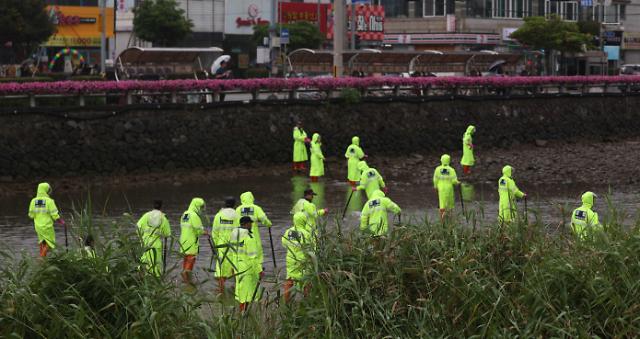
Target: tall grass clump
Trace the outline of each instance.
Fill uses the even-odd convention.
[[[569,233],[551,235],[541,224],[526,225],[523,221],[513,225],[489,226],[476,230],[451,224],[429,223],[399,226],[387,237],[375,240],[354,232],[342,238],[328,236],[322,239],[325,248],[315,262],[318,274],[308,278],[313,287],[312,294],[295,305],[282,322],[283,330],[289,334],[301,333],[333,337],[487,337],[516,336],[531,337],[568,336],[631,337],[640,333],[640,237],[636,230],[624,230],[616,220],[607,220],[604,233],[582,241],[576,239]]]
[[[143,251],[130,224],[124,219],[104,227],[94,226],[91,214],[85,209],[74,215],[72,238],[74,246],[65,252],[64,242],[58,242],[58,249],[43,260],[25,255],[18,257],[5,250],[0,251],[4,261],[0,271],[0,337],[31,338],[108,338],[112,337],[125,338],[190,338],[203,336],[206,328],[198,314],[199,302],[188,294],[179,293],[174,284],[140,272],[138,259]],[[75,240],[77,234],[92,234],[97,239],[96,258],[89,258]]]

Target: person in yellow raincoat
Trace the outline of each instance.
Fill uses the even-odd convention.
[[[294,171],[304,171],[306,168],[305,163],[308,159],[308,155],[306,145],[310,141],[307,136],[306,132],[304,130],[302,121],[298,121],[296,126],[294,127],[293,132],[294,145],[293,146],[293,167]]]
[[[390,199],[386,197],[382,191],[376,190],[372,195],[372,197],[366,202],[361,214],[360,229],[369,233],[374,236],[382,236],[388,234],[388,213],[391,212],[398,215],[401,211],[400,207]]]
[[[306,216],[306,224],[309,228],[309,231],[316,236],[318,220],[319,217],[324,215],[329,212],[328,208],[321,209],[317,209],[316,205],[313,202],[313,197],[317,195],[312,189],[308,189],[304,191],[304,197],[299,199],[293,207],[291,213],[294,215],[301,212]]]
[[[438,194],[439,200],[439,210],[441,219],[444,219],[446,212],[454,209],[455,203],[455,185],[459,184],[455,170],[450,165],[451,158],[448,154],[441,155],[441,165],[436,168],[433,175],[433,184],[434,188]]]
[[[508,223],[515,219],[517,211],[516,199],[520,199],[526,196],[526,194],[519,190],[515,182],[512,178],[513,170],[511,166],[508,165],[503,167],[502,171],[503,175],[499,180],[498,184],[499,200],[499,213],[498,220],[502,223]]]
[[[219,247],[225,245],[229,246],[229,241],[231,233],[234,229],[238,227],[238,218],[235,208],[236,200],[232,197],[225,198],[225,207],[223,208],[214,216],[211,235],[214,245],[221,248],[218,252],[218,257],[216,261],[215,277],[218,281],[218,291],[220,294],[224,293],[225,281],[233,276],[233,270],[229,254],[230,248],[228,247]]]
[[[474,152],[473,135],[475,132],[475,126],[470,125],[464,134],[463,139],[462,148],[463,146],[463,155],[460,163],[463,167],[463,174],[471,174],[471,167],[473,167],[475,163]]]
[[[203,226],[202,217],[205,211],[205,201],[201,198],[193,198],[187,210],[182,215],[181,219],[180,252],[184,255],[183,264],[183,270],[181,274],[184,282],[188,284],[192,284],[191,277],[195,263],[197,254],[199,253],[199,238],[202,234],[207,235],[207,233]]]
[[[56,242],[54,226],[55,221],[66,227],[64,220],[60,217],[59,212],[54,200],[50,197],[51,189],[50,185],[47,183],[40,183],[37,188],[37,192],[36,197],[32,199],[29,206],[28,215],[34,222],[35,229],[38,239],[40,257],[46,257],[49,249],[54,249],[56,246]]]
[[[346,149],[345,156],[348,160],[347,164],[348,169],[348,173],[347,177],[349,182],[353,187],[357,186],[358,181],[360,180],[361,172],[358,166],[359,162],[367,156],[365,154],[360,146],[360,140],[358,136],[354,136],[352,139],[352,144]]]
[[[353,189],[358,190],[362,190],[366,191],[367,199],[371,198],[373,193],[377,190],[381,190],[386,193],[387,191],[386,185],[382,177],[376,169],[368,166],[368,164],[364,161],[359,161],[358,167],[361,172],[361,176],[359,181],[359,185]]]
[[[598,214],[592,210],[595,202],[596,195],[592,192],[586,192],[581,196],[582,206],[574,210],[572,214],[571,226],[573,231],[580,239],[584,239],[594,234],[595,231],[602,231],[603,229],[602,225],[600,224]]]
[[[262,266],[264,258],[263,249],[258,224],[260,223],[267,227],[271,227],[272,223],[264,212],[262,208],[254,203],[254,195],[250,192],[246,192],[240,195],[241,205],[236,208],[236,215],[238,218],[248,216],[253,221],[252,226],[252,236],[256,242],[257,259],[260,264],[259,272],[262,272]]]
[[[307,216],[302,212],[296,212],[293,217],[293,226],[286,230],[282,238],[282,245],[287,250],[286,259],[286,263],[287,279],[284,285],[284,294],[285,302],[290,301],[290,290],[294,285],[298,285],[298,288],[302,287],[301,281],[311,268],[308,261],[308,254],[315,250],[314,237],[309,230],[307,223]]]
[[[256,239],[252,229],[254,230],[252,218],[248,216],[242,216],[238,222],[240,226],[233,229],[230,236],[229,243],[232,249],[231,261],[236,269],[235,276],[236,281],[235,290],[235,298],[240,305],[240,311],[245,311],[248,303],[259,300],[261,296],[259,289],[259,285],[262,263],[259,257],[259,250],[257,247],[260,239]]]
[[[144,214],[137,223],[138,231],[145,251],[140,259],[142,264],[147,267],[147,271],[159,277],[162,273],[161,269],[163,265],[163,247],[161,237],[170,237],[171,231],[169,221],[166,216],[161,210],[163,201],[157,200],[154,203],[154,209]]]
[[[319,177],[321,177],[325,175],[324,166],[324,162],[325,158],[322,151],[322,146],[321,137],[318,133],[314,133],[312,138],[310,150],[311,150],[310,171],[310,178],[312,182],[317,182]]]

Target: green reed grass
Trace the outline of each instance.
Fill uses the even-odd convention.
[[[311,269],[305,280],[312,286],[310,295],[304,299],[300,294],[288,305],[281,300],[274,285],[268,287],[264,298],[243,315],[238,312],[232,297],[215,298],[211,291],[187,292],[161,279],[143,275],[137,269],[141,248],[131,233],[128,219],[116,221],[106,231],[93,227],[93,232],[101,233],[97,260],[86,259],[73,252],[57,254],[43,262],[36,259],[16,259],[2,251],[7,263],[0,274],[0,336],[30,337],[239,338],[302,338],[511,337],[632,337],[640,333],[640,237],[636,220],[633,228],[621,226],[628,215],[609,203],[605,219],[605,232],[583,241],[576,240],[564,225],[541,225],[538,211],[532,210],[528,225],[521,220],[511,225],[478,225],[475,217],[485,212],[469,210],[466,218],[460,215],[445,222],[408,220],[409,224],[396,225],[387,237],[373,239],[347,226],[323,228],[319,241],[320,251],[309,259]],[[89,217],[84,210],[73,220],[76,227],[88,232]]]

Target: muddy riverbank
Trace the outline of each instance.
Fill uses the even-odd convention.
[[[515,176],[519,183],[536,185],[545,184],[582,185],[587,189],[589,185],[606,186],[638,186],[640,182],[640,137],[611,142],[568,142],[539,140],[530,144],[521,144],[508,148],[485,149],[482,144],[476,144],[476,153],[477,163],[472,174],[463,179],[477,183],[492,183],[498,179],[505,164],[510,164],[516,169]],[[225,181],[233,182],[248,178],[291,175],[290,165],[276,165],[259,167],[241,167],[218,170],[199,168],[191,170],[171,170],[141,174],[133,174],[106,176],[81,176],[40,178],[32,180],[9,180],[0,178],[0,195],[5,196],[28,193],[35,190],[35,185],[40,181],[47,180],[57,192],[73,192],[86,191],[92,188],[131,188],[147,186],[154,183],[160,186],[170,185],[176,187],[192,183],[201,183]],[[371,166],[376,167],[388,181],[400,180],[409,183],[430,185],[433,170],[439,163],[440,153],[424,152],[399,157],[377,156],[371,153],[368,160]],[[338,180],[346,176],[346,161],[335,156],[328,156],[327,175]],[[455,151],[450,153],[461,178],[462,176],[459,161],[462,152]]]

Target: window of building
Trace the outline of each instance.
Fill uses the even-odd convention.
[[[408,1],[390,0],[378,0],[376,1],[372,1],[372,4],[378,5],[382,5],[384,8],[386,17],[407,17],[408,13]]]
[[[564,20],[571,21],[578,21],[578,10],[579,6],[577,1],[569,1],[545,0],[545,17],[549,18],[552,15],[556,15]]]
[[[447,0],[422,0],[422,16],[444,16],[447,12]]]
[[[531,15],[531,0],[491,0],[492,17],[497,18],[523,18]]]
[[[625,5],[620,5],[618,4],[607,6],[593,4],[595,5],[586,9],[587,14],[586,17],[592,20],[604,23],[611,24],[618,24],[622,19],[623,21],[626,14],[626,9]]]

